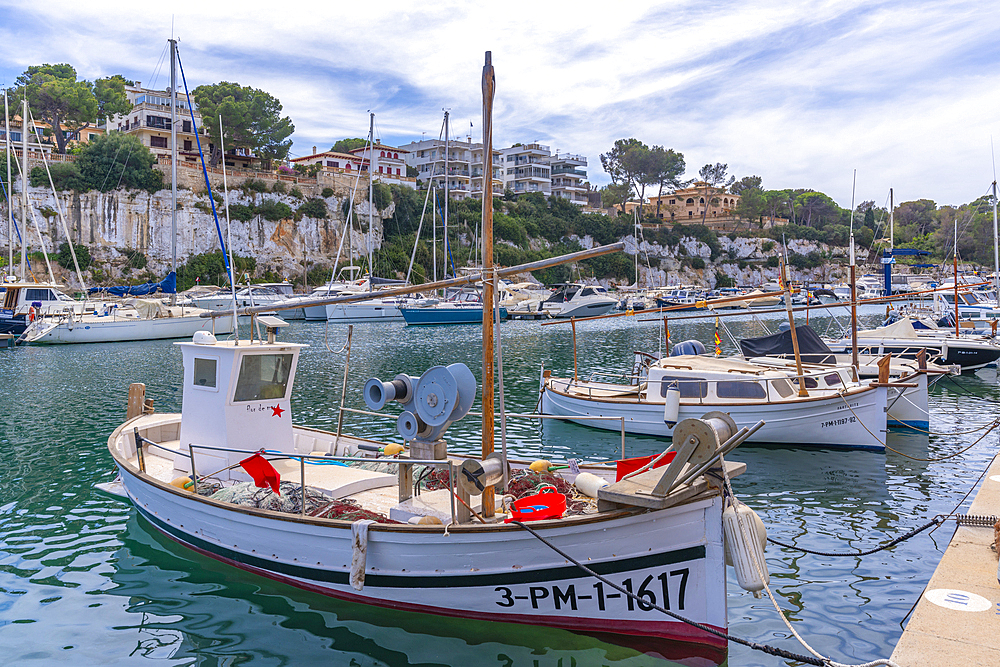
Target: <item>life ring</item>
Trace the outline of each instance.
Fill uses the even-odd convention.
[[[28,312],[28,322],[31,323],[36,319],[36,310],[34,306],[30,306]]]

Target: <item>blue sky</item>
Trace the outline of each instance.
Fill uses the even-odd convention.
[[[480,138],[483,51],[491,49],[496,70],[495,146],[534,141],[588,157],[591,183],[608,183],[598,158],[619,138],[632,137],[684,153],[690,179],[706,163],[725,162],[734,176],[760,175],[766,188],[813,187],[849,207],[853,171],[857,169],[857,203],[868,198],[883,206],[893,186],[897,202],[926,197],[942,204],[961,204],[985,193],[993,179],[991,140],[1000,144],[1000,42],[994,35],[1000,7],[980,2],[875,1],[678,1],[655,3],[625,0],[597,5],[511,0],[501,3],[382,1],[375,3],[178,1],[162,11],[141,5],[0,1],[0,84],[8,85],[30,64],[69,62],[87,79],[119,73],[148,85],[166,87],[169,73],[160,60],[173,24],[190,87],[228,79],[275,94],[295,124],[293,154],[302,155],[347,136],[366,135],[369,109],[376,113],[377,133],[383,142],[398,145],[440,134],[442,109],[451,109],[453,136]]]

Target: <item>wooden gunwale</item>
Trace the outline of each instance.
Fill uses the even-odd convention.
[[[130,461],[121,457],[115,448],[114,441],[121,437],[123,430],[140,416],[121,425],[109,436],[108,449],[116,464],[127,469],[137,479],[161,490],[225,510],[270,519],[350,530],[352,521],[313,517],[304,518],[300,515],[246,507],[212,499],[182,490],[141,471]],[[557,519],[536,521],[531,524],[539,529],[572,527],[632,516],[649,511],[643,508],[610,511],[591,515],[579,515]],[[522,529],[514,524],[452,524],[447,527],[449,533],[469,533],[516,532]],[[444,532],[444,527],[433,525],[394,524],[377,523],[370,526],[369,531],[440,534]],[[717,490],[688,499],[684,504],[689,504],[718,494]],[[317,429],[309,429],[317,432],[328,434]]]

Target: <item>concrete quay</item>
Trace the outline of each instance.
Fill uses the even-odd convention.
[[[993,549],[994,528],[959,526],[921,598],[891,657],[894,662],[903,667],[937,667],[942,665],[987,666],[1000,666],[1000,584],[998,580],[998,553]],[[968,513],[972,515],[1000,516],[1000,457],[990,467]]]

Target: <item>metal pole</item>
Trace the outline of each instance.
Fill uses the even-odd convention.
[[[177,163],[176,102],[177,98],[176,91],[176,40],[170,38],[170,102],[171,136],[171,241],[172,270],[176,277],[177,265]],[[170,305],[175,306],[177,297],[176,289],[170,298]],[[226,167],[223,158],[223,169]],[[194,131],[198,129],[193,127]]]
[[[346,392],[349,368],[351,349],[351,343],[353,331],[353,324],[349,324],[346,348],[346,355],[341,397],[340,404],[340,408],[338,414],[338,423],[337,432],[334,443],[335,451],[337,446],[339,445],[339,441],[342,431],[343,415],[345,407]]]
[[[997,199],[997,183],[995,179],[992,185],[993,193],[993,223],[994,245],[994,290],[995,288],[994,299],[1000,308],[1000,238],[998,236]]]
[[[959,315],[959,299],[958,278],[957,249],[957,240],[958,236],[957,223],[958,219],[956,215],[955,221],[954,244],[954,256],[953,260],[954,272],[954,299],[955,333],[957,338],[960,334]]]

